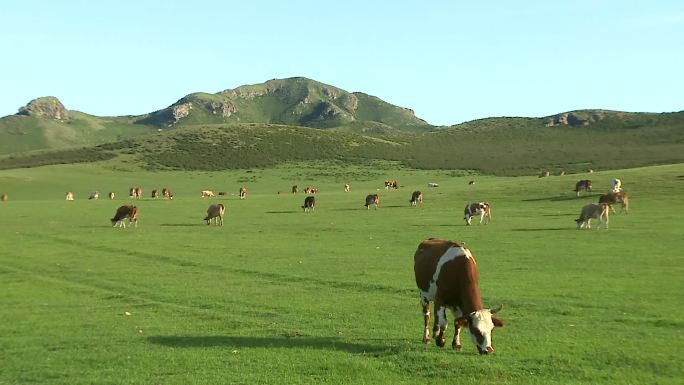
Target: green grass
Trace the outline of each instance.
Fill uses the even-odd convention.
[[[66,165],[0,171],[0,192],[10,196],[0,207],[0,384],[314,384],[415,384],[424,382],[490,384],[678,384],[684,375],[680,352],[684,349],[683,266],[681,261],[684,164],[550,178],[473,176],[459,171],[417,171],[382,162],[365,168],[336,162],[220,172],[128,171],[114,160],[92,164]],[[494,332],[495,355],[480,357],[466,334],[463,353],[421,344],[422,320],[412,270],[412,256],[418,243],[429,236],[464,241],[475,253],[480,271],[480,285],[486,305],[504,304],[501,316],[507,326]],[[631,214],[611,216],[610,230],[576,230],[574,221],[582,205],[595,200],[619,176],[631,198]],[[112,229],[109,220],[118,206],[129,202],[128,187],[142,185],[146,198],[135,203],[140,207],[140,226],[135,229]],[[465,227],[461,211],[466,202],[483,199],[492,203],[493,224]],[[305,196],[289,194],[291,185],[320,187],[316,212],[304,214],[300,207]],[[225,227],[207,226],[201,221],[210,202],[223,202],[228,207]],[[577,179],[592,178],[596,193],[576,198],[572,190]],[[174,201],[148,199],[150,189],[168,186],[175,192]],[[380,189],[381,205],[377,211],[363,209],[363,197]],[[424,208],[409,208],[410,193],[418,188],[426,194]],[[116,201],[86,199],[89,191],[117,192]],[[208,188],[233,194],[210,200],[199,198],[199,191]],[[382,182],[395,177],[401,186],[396,192],[383,190]],[[246,201],[236,199],[239,185],[250,188]],[[76,201],[63,201],[66,190],[76,193]],[[351,193],[341,192],[344,181],[351,183]],[[440,182],[440,188],[427,189],[429,181]]]

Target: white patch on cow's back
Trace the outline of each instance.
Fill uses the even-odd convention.
[[[438,262],[429,285],[429,288],[427,292],[422,292],[422,297],[430,301],[434,300],[436,295],[437,287],[437,281],[443,267],[448,262],[453,260],[458,257],[465,256],[472,259],[472,256],[468,250],[462,247],[455,246],[446,250],[446,251],[440,258]]]

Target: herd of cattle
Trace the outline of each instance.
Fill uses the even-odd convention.
[[[452,241],[431,238],[421,242],[414,255],[414,267],[415,281],[420,293],[420,301],[424,319],[423,342],[427,343],[431,340],[429,324],[431,314],[430,307],[434,303],[434,317],[432,331],[436,345],[443,347],[446,341],[445,334],[447,323],[446,309],[450,310],[454,318],[454,335],[451,346],[457,350],[461,350],[460,332],[463,327],[467,327],[472,340],[480,354],[488,354],[493,352],[492,341],[492,333],[495,327],[503,326],[503,322],[493,316],[503,307],[489,308],[484,307],[479,288],[477,264],[473,254],[467,247]],[[597,219],[599,223],[598,228],[602,225],[607,229],[609,220],[609,212],[616,213],[611,205],[620,203],[623,212],[628,213],[628,194],[622,190],[622,183],[620,179],[612,179],[609,193],[600,195],[597,203],[584,205],[576,222],[578,229],[591,228],[591,219]],[[485,225],[491,222],[491,205],[485,201],[468,203],[464,210],[464,219],[467,225],[471,225],[472,218],[479,216],[479,223]],[[117,209],[111,221],[113,227],[126,227],[125,220],[137,228],[139,211],[136,205],[123,205]],[[208,226],[213,221],[215,225],[223,226],[226,208],[223,203],[209,205],[205,219]],[[304,192],[311,195],[306,196],[302,208],[307,213],[315,210],[317,188],[305,187]],[[581,192],[592,192],[592,181],[585,179],[577,182],[574,191],[579,198]],[[369,210],[372,205],[376,210],[380,203],[380,194],[371,194],[366,196],[364,207]],[[423,192],[415,191],[411,194],[410,206],[423,206]],[[129,190],[130,199],[141,199],[143,194],[142,188],[134,187]],[[396,180],[386,180],[385,189],[398,189],[399,185]],[[163,188],[160,195],[165,199],[174,199],[170,189]],[[246,199],[247,188],[241,186],[238,192],[239,199]],[[216,195],[212,190],[202,190],[200,196],[210,198]],[[152,199],[161,198],[156,188],[151,194]],[[98,199],[100,194],[96,191],[90,194],[89,199]],[[74,194],[67,191],[66,200],[74,200]],[[297,194],[300,189],[295,184],[292,188],[292,194]],[[349,184],[344,184],[344,193],[351,190]],[[109,192],[108,199],[115,199],[115,193]],[[430,182],[427,187],[437,187],[438,183]],[[7,194],[2,194],[0,200],[7,201]],[[225,191],[217,195],[228,195]]]

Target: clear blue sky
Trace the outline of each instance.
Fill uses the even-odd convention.
[[[437,126],[496,116],[545,116],[576,109],[595,108],[639,112],[667,112],[684,110],[684,0],[650,0],[442,1],[385,1],[357,0],[335,1],[173,1],[117,0],[85,1],[3,0],[0,4],[0,116],[8,115],[38,96],[57,96],[67,108],[104,116],[148,113],[166,107],[191,92],[214,92],[271,79],[302,76],[341,88],[373,95],[393,104],[413,109],[418,116]]]

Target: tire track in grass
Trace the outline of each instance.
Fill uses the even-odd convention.
[[[184,303],[165,298],[157,293],[153,293],[116,284],[106,280],[84,279],[57,275],[35,267],[30,268],[6,261],[0,261],[0,267],[8,271],[17,273],[60,286],[69,285],[76,288],[95,291],[100,293],[100,299],[109,300],[120,300],[122,310],[128,307],[132,308],[148,306],[155,306],[178,309],[204,319],[208,318],[220,321],[228,321],[237,326],[243,325],[247,322],[253,323],[266,315],[277,315],[284,309],[270,308],[260,305],[258,309],[252,310],[246,310],[254,306],[251,302],[222,297],[222,302],[209,307],[205,304]],[[234,312],[232,308],[227,308],[230,303],[241,309],[239,313]],[[271,322],[263,321],[257,321],[263,326],[268,326]],[[4,255],[15,257],[9,253]],[[123,302],[130,302],[128,305]]]
[[[47,235],[34,235],[43,239],[47,238],[55,242],[70,246],[111,253],[118,255],[125,255],[150,261],[164,263],[172,266],[187,267],[194,267],[204,271],[233,273],[270,282],[274,281],[283,284],[296,284],[300,286],[333,288],[345,291],[367,294],[374,292],[381,292],[403,298],[407,296],[416,296],[416,290],[389,286],[377,283],[343,281],[331,280],[313,277],[305,277],[289,275],[278,273],[228,267],[223,265],[202,264],[182,258],[146,252],[135,251],[125,248],[91,244],[83,241]]]

